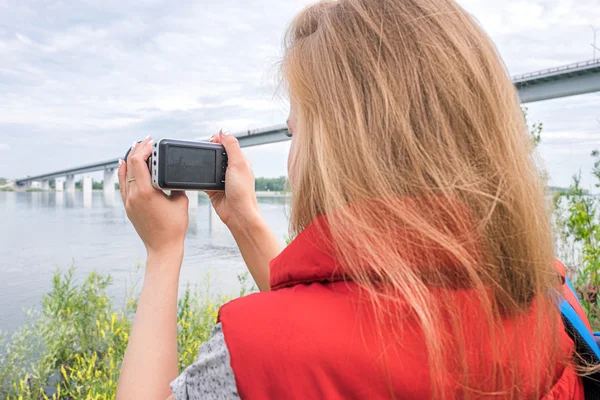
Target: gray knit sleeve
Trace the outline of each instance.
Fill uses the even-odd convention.
[[[197,400],[238,399],[239,397],[233,372],[230,363],[230,357],[223,333],[221,324],[219,322],[214,328],[210,339],[199,347],[199,355],[195,362],[185,369],[183,373],[174,380],[171,384],[171,388],[176,400]]]

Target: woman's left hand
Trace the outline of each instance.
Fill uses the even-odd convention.
[[[155,189],[151,184],[151,177],[146,162],[152,152],[153,140],[149,138],[133,146],[126,162],[122,161],[118,173],[121,195],[128,216],[145,245],[149,256],[160,256],[166,254],[179,254],[183,257],[183,246],[188,224],[188,199],[184,192],[172,192],[170,196],[165,195],[162,191]]]

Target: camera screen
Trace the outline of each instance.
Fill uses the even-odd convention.
[[[189,183],[215,183],[216,179],[216,151],[209,149],[169,146],[166,159],[166,179],[168,182]]]

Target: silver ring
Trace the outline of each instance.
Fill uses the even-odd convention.
[[[128,179],[128,183],[130,183],[137,180],[135,179],[137,178],[130,178],[132,179]]]

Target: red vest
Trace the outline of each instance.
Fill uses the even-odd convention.
[[[322,250],[323,234],[312,223],[271,263],[271,292],[253,294],[230,302],[222,307],[219,314],[239,394],[244,399],[381,399],[394,397],[400,399],[431,399],[429,370],[426,357],[425,344],[417,323],[407,310],[403,328],[394,332],[384,332],[386,346],[383,352],[375,319],[369,307],[357,307],[360,302],[356,285],[344,282],[330,253]],[[507,340],[516,342],[523,355],[524,370],[532,373],[522,379],[533,394],[537,388],[535,368],[540,357],[536,355],[527,356],[527,349],[545,339],[528,333],[527,327],[532,325],[532,314],[506,321]],[[468,289],[452,291],[458,307],[465,312],[461,318],[464,338],[475,346],[492,341],[479,329],[486,324],[478,310],[479,298]],[[544,399],[583,399],[582,382],[568,363],[542,366],[554,370],[553,387]],[[491,365],[514,356],[509,351],[492,360],[491,354],[468,354],[469,370],[478,389],[486,392],[486,382]],[[558,332],[547,333],[560,336],[561,348],[567,360],[575,347],[561,325]],[[444,385],[451,388],[455,398],[460,398],[462,392],[456,386],[456,376],[444,377]],[[452,332],[440,332],[440,335],[452,336]]]

